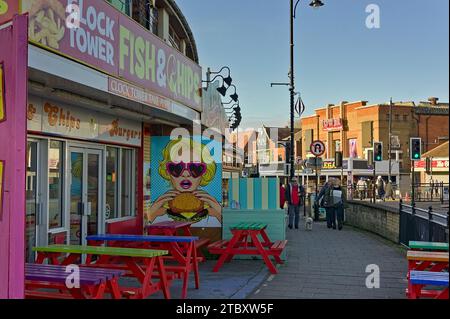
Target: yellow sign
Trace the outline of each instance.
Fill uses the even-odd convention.
[[[3,64],[0,64],[0,122],[4,120],[5,118],[5,104],[4,79]]]
[[[4,162],[2,161],[0,161],[0,216],[2,215],[3,199],[3,183],[4,177],[3,179],[4,166]]]

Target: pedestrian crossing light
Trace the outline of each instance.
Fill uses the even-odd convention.
[[[421,138],[411,138],[410,141],[410,159],[413,161],[417,161],[421,159]]]
[[[381,142],[374,142],[374,147],[373,158],[374,162],[381,162],[383,159],[383,143]]]

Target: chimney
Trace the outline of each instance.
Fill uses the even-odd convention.
[[[429,104],[436,106],[439,100],[439,98],[435,97],[431,97],[429,99],[428,97],[428,101],[431,103]]]

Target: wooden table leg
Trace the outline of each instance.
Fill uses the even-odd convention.
[[[276,268],[271,261],[269,256],[267,252],[264,248],[259,240],[258,241],[257,234],[254,232],[250,232],[250,235],[253,241],[253,243],[259,252],[267,266],[272,274],[277,274],[278,272]]]
[[[241,237],[242,231],[239,230],[235,232],[234,231],[232,239],[229,241],[227,246],[221,255],[214,268],[213,267],[213,272],[218,272],[218,271],[222,266],[225,261],[229,256],[233,257],[234,255],[232,252],[234,246],[238,241]]]
[[[157,263],[160,276],[160,282],[161,288],[166,299],[170,299],[171,298],[170,294],[168,281],[166,272],[162,256],[157,256],[156,259],[156,263]]]
[[[195,243],[194,242],[192,243],[193,247],[193,256],[192,260],[193,264],[195,281],[195,285],[196,289],[199,289],[200,285],[199,272],[197,255],[197,251],[195,247]]]

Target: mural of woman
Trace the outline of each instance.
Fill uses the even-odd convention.
[[[219,202],[212,196],[200,188],[209,184],[214,178],[216,174],[216,164],[213,159],[207,146],[190,139],[183,138],[170,141],[162,151],[162,159],[159,164],[159,174],[162,178],[170,183],[171,189],[159,197],[152,205],[147,215],[147,220],[151,223],[158,217],[166,215],[172,219],[178,221],[189,221],[198,222],[208,217],[215,217],[221,224],[222,218],[222,208]]]

